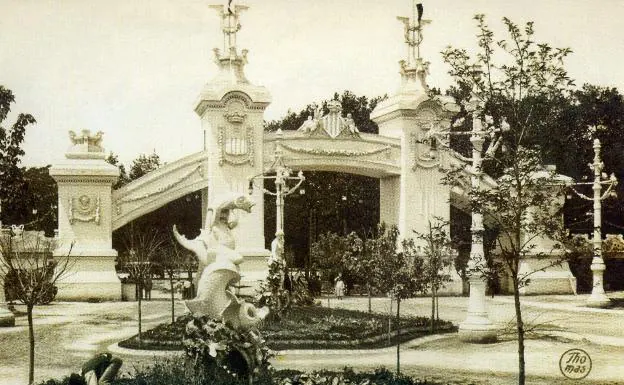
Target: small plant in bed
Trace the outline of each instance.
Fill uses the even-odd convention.
[[[263,324],[259,330],[270,348],[279,350],[290,349],[324,348],[335,349],[371,348],[387,346],[428,334],[429,319],[424,317],[402,317],[400,323],[401,336],[397,336],[395,332],[398,328],[394,316],[390,321],[390,334],[388,335],[389,319],[387,314],[369,313],[351,310],[310,306],[308,307],[294,307],[279,321]],[[162,324],[142,334],[142,343],[135,337],[120,342],[119,346],[132,349],[161,350],[182,350],[184,333],[191,316],[187,315],[178,318],[174,324]],[[448,321],[439,321],[437,329],[439,333],[453,332],[457,329]]]
[[[306,373],[296,370],[273,370],[265,375],[254,379],[253,385],[390,385],[453,385],[458,384],[471,385],[476,383],[463,381],[459,382],[441,382],[415,378],[403,375],[398,375],[384,368],[378,368],[372,371],[356,372],[349,368],[345,368],[341,371],[333,371],[323,370]],[[131,376],[127,374],[111,382],[111,385],[187,385],[208,384],[231,385],[249,385],[249,380],[242,378],[238,378],[228,375],[206,375],[191,369],[178,359],[156,359],[151,365],[137,368]],[[63,379],[43,381],[38,385],[68,385],[68,376]]]

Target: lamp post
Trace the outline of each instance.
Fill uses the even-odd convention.
[[[306,178],[300,170],[294,177],[292,170],[284,164],[280,142],[282,135],[281,128],[277,132],[277,139],[274,154],[274,161],[268,170],[249,179],[249,193],[252,195],[256,180],[274,180],[275,191],[268,190],[263,186],[259,186],[265,194],[271,195],[276,197],[276,233],[284,231],[284,197],[289,195],[296,191]],[[290,181],[295,182],[294,186],[290,187],[288,185]],[[276,175],[266,175],[274,172]]]
[[[486,269],[483,239],[484,230],[483,219],[483,212],[473,204],[471,226],[471,248],[468,266],[468,276],[470,288],[467,312],[467,318],[459,325],[459,335],[461,340],[468,342],[494,342],[497,337],[495,327],[489,319],[486,306],[486,280],[481,272]],[[446,147],[449,147],[449,143],[445,143],[442,138],[452,135],[469,135],[472,146],[472,157],[468,158],[459,154],[455,156],[466,162],[471,162],[470,174],[472,191],[479,191],[481,187],[481,180],[483,175],[482,166],[483,161],[492,156],[500,146],[502,142],[500,132],[509,129],[507,123],[503,121],[500,128],[494,128],[492,117],[486,116],[484,121],[473,115],[473,126],[470,132],[433,131],[429,133],[432,150],[431,156],[435,156],[436,140]],[[484,147],[486,135],[493,137],[486,149]],[[487,130],[483,128],[485,122],[488,126]]]
[[[600,153],[601,145],[599,139],[593,140],[594,158],[593,163],[589,164],[590,169],[594,172],[594,182],[578,183],[570,185],[571,190],[577,195],[583,199],[589,201],[593,201],[593,234],[592,243],[593,255],[592,262],[590,267],[592,272],[592,291],[590,296],[587,301],[587,307],[606,307],[610,304],[610,300],[606,295],[604,290],[603,281],[604,272],[606,267],[602,257],[601,206],[601,202],[613,193],[613,189],[617,184],[617,179],[613,173],[608,179],[602,172],[604,165],[601,159]],[[593,197],[586,196],[573,188],[580,185],[592,185]],[[607,186],[605,193],[601,193],[603,184]]]

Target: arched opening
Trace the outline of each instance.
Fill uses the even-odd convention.
[[[299,269],[308,269],[310,265],[309,253],[311,244],[322,234],[328,232],[344,235],[354,231],[361,235],[375,227],[379,221],[379,180],[375,178],[353,174],[323,171],[305,171],[306,179],[301,189],[285,198],[284,222],[286,250],[286,257],[290,259],[289,265]],[[276,214],[275,197],[265,195],[264,214],[265,247],[270,250],[270,243],[275,236],[276,226],[275,216]]]
[[[156,232],[163,242],[162,249],[166,250],[169,243],[175,241],[170,235],[172,231],[172,226],[175,224],[180,232],[190,238],[194,238],[199,234],[201,227],[201,192],[197,191],[172,201],[157,209],[131,221],[113,232],[112,237],[113,248],[118,251],[120,257],[129,252],[131,246],[131,234],[140,232],[146,234]],[[162,267],[162,261],[152,261],[152,265],[151,270],[154,277],[164,278],[164,270]],[[118,256],[116,265],[116,269],[119,273],[119,263],[120,259]],[[168,256],[162,255],[163,259]]]

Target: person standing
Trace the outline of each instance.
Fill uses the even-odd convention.
[[[343,280],[342,281],[342,276],[343,275],[339,274],[336,279],[335,282],[335,294],[338,299],[342,299],[344,295],[345,284]]]

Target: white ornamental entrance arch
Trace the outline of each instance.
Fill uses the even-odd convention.
[[[370,118],[379,125],[379,135],[360,133],[349,114],[343,115],[339,101],[328,103],[329,112],[323,116],[319,109],[295,132],[264,133],[264,111],[271,101],[270,92],[264,87],[251,84],[244,75],[244,67],[247,62],[247,50],[237,51],[236,34],[240,27],[239,12],[247,8],[234,7],[234,11],[219,10],[224,38],[223,49],[213,49],[218,70],[215,77],[205,85],[195,106],[195,111],[201,119],[204,147],[202,151],[169,164],[115,191],[111,187],[118,176],[118,169],[106,163],[101,132],[94,135],[87,131],[70,135],[72,144],[64,162],[54,165],[50,172],[57,182],[59,190],[58,219],[61,248],[56,253],[64,255],[72,245],[71,258],[75,259],[74,274],[59,286],[59,299],[120,299],[121,292],[114,266],[117,253],[112,247],[112,231],[137,218],[193,191],[202,191],[202,208],[204,215],[211,200],[224,194],[247,192],[249,178],[262,173],[272,162],[278,147],[285,163],[294,169],[347,172],[379,178],[380,183],[380,221],[397,225],[402,235],[426,231],[428,222],[434,216],[449,220],[451,199],[463,196],[461,191],[454,191],[440,183],[443,168],[459,162],[452,151],[432,151],[429,141],[431,131],[446,131],[457,108],[445,98],[430,96],[426,82],[428,64],[414,54],[414,45],[410,45],[411,56],[400,62],[401,86],[396,94],[378,104]],[[242,217],[235,233],[239,252],[246,257],[242,273],[248,281],[262,278],[269,252],[264,247],[263,193],[256,188],[251,199],[258,203],[252,213]]]

